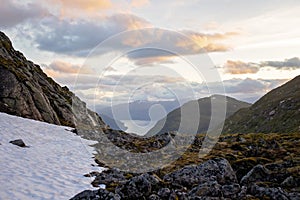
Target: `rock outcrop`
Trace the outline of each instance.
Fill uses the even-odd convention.
[[[300,164],[299,151],[300,135],[295,133],[271,134],[243,134],[221,135],[219,141],[209,155],[202,159],[199,159],[199,144],[204,136],[198,135],[194,142],[179,159],[165,167],[148,173],[136,174],[138,173],[125,172],[112,168],[102,172],[91,172],[89,176],[94,177],[93,186],[97,187],[103,184],[106,185],[106,191],[113,195],[115,199],[119,198],[124,199],[185,199],[258,199],[300,199],[300,181],[299,168]],[[131,137],[128,139],[125,133],[113,133],[111,129],[104,133],[110,135],[112,142],[130,151],[137,152],[142,148],[142,152],[157,149],[153,147],[153,142],[146,142]],[[102,189],[79,194],[81,196],[75,196],[76,199],[88,199],[88,196],[104,192]],[[168,138],[173,135],[159,135],[163,145],[168,142]],[[109,167],[104,165],[99,158],[96,162],[100,166]]]
[[[223,199],[269,199],[273,200],[282,199],[290,199],[295,200],[300,198],[300,191],[287,191],[284,187],[268,185],[269,181],[273,181],[273,184],[280,182],[280,175],[276,175],[272,176],[272,180],[269,179],[271,172],[262,165],[257,165],[244,176],[240,182],[237,179],[234,171],[228,161],[223,158],[215,158],[203,163],[199,165],[187,166],[182,169],[166,174],[162,179],[153,173],[146,173],[138,175],[126,174],[118,170],[104,171],[101,177],[114,182],[115,187],[105,190],[101,189],[93,191],[84,191],[72,198],[72,200],[95,199],[95,200],[106,199],[151,199],[155,200],[166,199]],[[132,177],[126,180],[126,176]]]
[[[298,199],[300,196],[299,192],[289,192],[280,187],[270,187],[265,184],[266,178],[269,173],[267,169],[260,165],[255,166],[252,170],[244,176],[240,182],[238,182],[235,173],[226,159],[220,158],[216,158],[199,165],[187,166],[181,169],[165,175],[161,180],[156,174],[147,173],[136,175],[131,174],[129,179],[124,178],[126,175],[120,171],[116,170],[104,172],[98,176],[114,182],[115,188],[107,188],[107,190],[100,189],[93,191],[85,191],[72,198],[72,200],[87,199],[108,199],[104,194],[109,196],[109,199],[255,199],[271,199],[275,200],[280,199]],[[273,181],[280,181],[279,177],[273,176]],[[105,183],[104,179],[101,183]]]
[[[73,127],[77,124],[81,124],[104,127],[105,125],[99,116],[95,113],[86,108],[86,104],[77,97],[66,87],[62,87],[44,73],[40,67],[32,62],[27,60],[22,53],[14,49],[10,40],[3,32],[0,32],[0,78],[1,82],[0,87],[0,112],[4,112],[10,114],[46,122],[59,125],[64,125]]]

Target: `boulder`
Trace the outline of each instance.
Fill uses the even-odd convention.
[[[241,180],[241,185],[249,185],[251,183],[256,182],[260,182],[267,181],[269,179],[270,173],[265,167],[261,165],[257,165],[246,174]]]
[[[125,176],[124,177],[124,173],[119,170],[115,168],[111,168],[113,169],[106,170],[98,174],[96,174],[96,177],[92,183],[92,184],[94,187],[98,187],[101,184],[109,185],[110,184],[123,182],[127,180]]]
[[[164,176],[163,180],[170,183],[172,185],[181,185],[186,187],[191,188],[196,185],[200,185],[208,182],[212,182],[216,181],[219,185],[229,185],[238,182],[235,174],[229,163],[226,159],[222,158],[216,158],[207,161],[197,166],[188,166]]]
[[[121,199],[120,196],[117,195],[108,191],[103,189],[99,189],[99,190],[92,191],[90,190],[86,190],[78,194],[70,199],[71,200],[119,200]]]
[[[222,187],[221,185],[216,182],[218,181],[211,181],[213,182],[208,182],[201,184],[198,186],[194,188],[189,192],[189,196],[192,197],[220,197],[222,196],[221,187]]]
[[[158,185],[159,181],[156,177],[147,173],[134,177],[126,182],[121,184],[116,187],[115,192],[117,194],[123,199],[139,199],[146,196],[150,196],[152,192],[152,191],[156,190],[156,186]]]
[[[265,199],[276,200],[280,199],[281,200],[288,200],[290,199],[290,195],[279,187],[277,188],[269,188],[258,186],[257,184],[253,184],[249,187],[248,192],[248,193],[260,199]]]
[[[19,139],[15,140],[8,142],[11,143],[20,147],[27,147],[23,141],[22,139]]]

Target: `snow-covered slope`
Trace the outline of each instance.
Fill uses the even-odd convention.
[[[0,167],[1,171],[0,176],[0,199],[68,199],[80,192],[86,189],[91,189],[90,182],[93,180],[82,175],[94,170],[99,171],[103,169],[91,166],[94,162],[93,157],[93,148],[88,146],[96,142],[86,140],[81,138],[75,134],[64,129],[72,129],[68,127],[59,126],[0,113]],[[29,148],[22,148],[8,142],[16,139],[22,139]]]

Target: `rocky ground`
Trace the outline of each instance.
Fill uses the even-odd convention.
[[[178,160],[163,168],[149,173],[135,174],[126,172],[122,172],[117,169],[111,168],[101,173],[93,172],[85,176],[94,176],[93,186],[97,186],[101,184],[106,184],[106,189],[91,190],[84,191],[72,198],[72,200],[85,199],[275,199],[300,199],[300,157],[299,153],[300,137],[300,133],[278,134],[256,134],[240,134],[222,135],[213,150],[208,155],[203,158],[199,158],[199,146],[203,139],[203,135],[198,135],[194,142],[182,156]],[[166,134],[163,139],[161,135],[158,141],[151,137],[149,140],[126,136],[126,133],[107,129],[106,133],[115,144],[133,152],[142,152],[151,151],[168,143],[173,135]],[[103,167],[99,154],[96,158],[96,162]]]

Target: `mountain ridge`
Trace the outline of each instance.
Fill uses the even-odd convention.
[[[226,118],[238,110],[244,107],[250,106],[251,104],[233,98],[228,96],[218,95],[211,95],[213,96],[203,98],[196,100],[190,101],[184,104],[180,107],[174,110],[167,114],[167,116],[157,122],[157,123],[146,135],[150,136],[154,134],[155,132],[160,134],[166,132],[179,130],[180,123],[182,123],[180,117],[181,119],[181,109],[186,108],[191,104],[199,105],[200,119],[185,119],[191,121],[192,125],[198,124],[197,133],[205,132],[208,130],[211,118],[211,104],[212,106],[211,100],[215,101],[216,109],[218,110],[222,110],[225,108],[219,108],[219,106],[224,107],[224,101],[226,101],[227,108],[226,111]],[[182,130],[187,132],[189,131],[189,127],[182,127]],[[191,107],[190,111],[192,112],[194,110],[194,106],[189,106]],[[223,121],[222,119],[218,119],[215,121]],[[219,118],[219,117],[216,113],[216,117]]]
[[[76,96],[66,87],[62,87],[51,78],[46,75],[42,70],[39,65],[34,64],[32,61],[28,61],[22,53],[14,49],[10,40],[4,33],[0,31],[0,77],[1,83],[0,92],[0,112],[3,112],[14,115],[46,122],[54,124],[75,127],[76,125],[83,124],[94,126],[105,127],[106,125],[98,115],[98,114],[88,109],[87,108],[85,103]]]
[[[285,133],[290,132],[300,132],[300,125],[299,121],[300,117],[300,75],[282,85],[272,90],[266,94],[253,104],[251,107],[240,110],[226,120],[223,129],[223,133],[248,133],[252,132],[256,133],[260,132],[265,133],[275,132],[276,133],[281,132]]]

